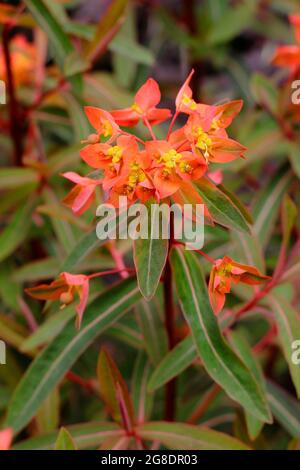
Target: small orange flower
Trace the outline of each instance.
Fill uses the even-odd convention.
[[[211,109],[208,115],[204,114],[193,113],[189,118],[185,128],[185,134],[192,147],[194,152],[203,156],[207,162],[222,163],[230,162],[231,161],[242,156],[246,149],[244,146],[233,140],[227,137],[227,133],[223,127],[219,126],[219,122],[221,114],[212,114]]]
[[[116,145],[100,144],[89,145],[83,148],[80,152],[81,156],[85,162],[93,168],[104,170],[105,176],[103,180],[103,187],[105,191],[110,189],[116,182],[121,171],[123,163],[126,159],[131,158],[139,153],[139,149],[134,136],[124,136],[124,135],[117,138]]]
[[[8,450],[10,449],[13,437],[13,432],[11,428],[8,428],[1,431],[0,432],[0,450]]]
[[[152,141],[146,142],[146,150],[151,160],[153,161],[152,166],[153,182],[159,199],[165,198],[177,192],[181,185],[182,181],[189,181],[199,179],[205,173],[207,166],[205,159],[203,158],[201,154],[196,155],[189,151],[185,151],[179,152],[171,146],[170,142],[160,140],[162,141]]]
[[[97,186],[102,184],[102,180],[83,177],[74,172],[67,172],[61,175],[75,183],[76,183],[75,187],[71,190],[63,200],[63,203],[71,208],[76,215],[80,215],[90,208],[93,202],[95,197],[95,190]]]
[[[273,64],[281,67],[285,67],[289,68],[291,73],[295,73],[299,70],[300,66],[300,14],[289,15],[289,22],[295,26],[295,33],[296,39],[299,45],[289,45],[279,46],[276,51],[272,60]]]
[[[129,108],[111,111],[111,114],[117,123],[122,126],[135,126],[141,118],[143,120],[147,119],[152,124],[157,124],[163,122],[171,116],[171,113],[169,109],[160,109],[155,107],[160,102],[161,94],[157,82],[150,77],[141,87],[135,95],[134,104]]]
[[[42,300],[60,300],[61,304],[61,309],[73,302],[75,292],[79,295],[80,302],[76,307],[77,316],[76,325],[79,329],[80,327],[83,315],[87,304],[89,292],[89,280],[88,276],[80,274],[79,275],[75,275],[65,272],[60,274],[58,279],[53,281],[51,284],[46,284],[31,288],[25,289],[25,290],[31,297]]]
[[[118,197],[122,195],[127,197],[131,203],[138,199],[140,199],[143,203],[155,195],[155,189],[150,174],[150,167],[151,161],[148,154],[144,151],[136,153],[128,154],[124,157],[124,163],[119,177],[113,185],[108,201],[112,204],[116,206],[118,205]]]
[[[84,109],[87,117],[92,127],[96,130],[97,134],[91,134],[85,142],[89,144],[95,144],[100,142],[102,138],[106,139],[107,143],[111,142],[121,131],[119,127],[110,113],[100,108],[90,106],[86,106]]]
[[[35,65],[36,55],[36,50],[33,44],[28,41],[24,36],[19,34],[12,39],[10,44],[12,71],[15,84],[18,86],[32,82]],[[7,80],[6,73],[6,69],[3,51],[2,46],[0,49],[0,79],[6,82]]]
[[[232,283],[236,284],[241,283],[252,285],[260,284],[271,278],[262,274],[254,267],[238,263],[234,261],[226,255],[224,258],[216,260],[211,272],[209,282],[209,293],[211,304],[216,315],[222,310],[226,298],[226,294],[230,293]]]
[[[191,79],[194,73],[194,72],[193,68],[192,70],[184,83],[180,89],[178,93],[175,101],[176,109],[177,112],[182,112],[187,114],[191,114],[197,110],[197,104],[192,98],[192,91],[189,85]]]

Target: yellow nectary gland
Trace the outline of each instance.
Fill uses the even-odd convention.
[[[188,173],[191,172],[192,168],[189,164],[182,160],[182,154],[177,152],[175,149],[171,149],[160,157],[159,158],[159,163],[164,163],[164,167],[163,174],[164,176],[168,176],[170,174],[171,170],[177,167],[178,165],[179,170],[184,173]]]
[[[139,114],[143,114],[143,111],[140,106],[136,103],[134,103],[131,107],[131,109]]]
[[[112,124],[111,124],[109,120],[104,120],[102,123],[102,132],[101,132],[103,136],[107,138],[108,137],[112,136],[113,132]]]
[[[188,107],[192,110],[196,110],[197,109],[197,105],[196,102],[185,94],[184,94],[182,98],[182,102],[184,105]]]
[[[221,265],[219,268],[218,267],[217,274],[221,277],[226,277],[231,275],[232,267],[233,266],[229,263]]]
[[[129,191],[133,191],[135,187],[138,183],[143,182],[146,178],[144,171],[141,169],[140,165],[136,162],[130,164],[130,171],[127,182],[127,190]]]
[[[122,149],[117,144],[116,146],[112,146],[108,151],[107,153],[111,158],[112,156],[112,163],[119,163],[122,157],[122,153],[123,153]]]
[[[192,133],[196,140],[196,147],[203,152],[203,154],[206,160],[208,160],[209,156],[209,149],[212,144],[212,140],[206,132],[205,133],[201,127],[195,127]]]

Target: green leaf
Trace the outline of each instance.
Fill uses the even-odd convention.
[[[165,446],[170,449],[201,450],[250,450],[248,446],[236,439],[226,434],[203,427],[180,423],[154,422],[150,422],[137,427],[137,432],[143,439],[153,441],[159,441]]]
[[[107,10],[101,17],[95,34],[93,40],[90,41],[86,48],[84,55],[90,60],[95,59],[100,52],[104,51],[106,47],[110,41],[117,32],[121,25],[123,16],[128,2],[128,0],[112,0]]]
[[[151,51],[145,47],[135,42],[131,39],[125,34],[120,32],[109,44],[108,49],[113,52],[117,53],[130,60],[137,63],[143,64],[148,66],[152,66],[154,62],[154,57]]]
[[[73,45],[68,37],[65,33],[60,24],[50,10],[45,0],[25,0],[26,5],[41,28],[49,39],[51,44],[54,56],[61,70],[63,71],[65,58],[74,51]],[[70,81],[77,92],[81,91],[82,85],[82,79],[79,75],[71,77]]]
[[[175,282],[181,307],[191,329],[192,335],[200,357],[208,373],[227,393],[232,399],[236,401],[258,418],[266,422],[271,422],[269,411],[262,391],[253,375],[225,341],[220,331],[219,325],[210,305],[207,288],[199,263],[195,255],[176,247],[172,252],[171,259],[175,277]]]
[[[143,335],[143,343],[150,360],[152,364],[157,365],[167,352],[168,346],[168,340],[164,323],[160,311],[161,307],[158,299],[155,298],[148,302],[141,300],[136,307],[136,314],[138,322],[139,322],[141,331]]]
[[[124,432],[117,424],[110,422],[100,423],[102,422],[91,422],[89,423],[77,424],[69,426],[66,428],[72,436],[76,446],[80,449],[94,448],[99,447],[100,444],[109,438],[115,438],[123,436]],[[52,450],[54,449],[57,436],[57,431],[48,434],[37,436],[17,443],[13,448],[15,450]]]
[[[54,387],[93,341],[131,308],[141,298],[134,280],[127,279],[113,287],[108,291],[102,294],[89,305],[85,313],[80,331],[76,331],[73,319],[68,323],[62,331],[54,340],[38,357],[30,366],[17,388],[11,401],[6,420],[7,427],[12,427],[16,432],[22,429],[31,419],[40,405]]]
[[[266,297],[268,303],[274,313],[278,330],[279,339],[283,353],[288,364],[290,372],[298,397],[300,397],[300,367],[292,362],[292,356],[293,352],[292,345],[293,342],[300,339],[300,323],[297,311],[279,294],[273,292]]]
[[[162,231],[158,229],[154,221],[156,221],[160,210],[160,204],[155,204],[151,203],[146,203],[147,215],[146,219],[141,216],[141,226],[148,223],[148,235],[146,239],[141,238],[134,241],[134,259],[137,275],[138,284],[141,292],[145,299],[149,301],[154,295],[158,286],[167,258],[168,252],[168,240],[161,238]],[[168,224],[169,221],[163,213],[160,229],[164,223]],[[155,233],[157,233],[157,237],[155,240]]]
[[[95,229],[94,229],[83,236],[71,251],[66,259],[60,268],[60,272],[66,271],[70,271],[76,266],[91,253],[94,249],[98,248],[107,242],[109,238],[112,233],[108,232],[105,239],[101,240],[98,237]],[[127,221],[125,217],[121,214],[117,219],[114,214],[110,220],[111,221],[115,220],[116,229],[118,229],[120,233],[127,225]],[[113,225],[111,228],[113,232],[114,230]]]
[[[27,202],[19,206],[19,207],[14,214],[6,228],[3,230],[0,236],[0,261],[2,261],[13,253],[22,243],[27,236],[32,223],[32,213],[37,203],[37,198],[30,198]]]
[[[288,147],[289,151],[288,156],[292,167],[297,177],[300,178],[300,157],[299,146],[299,142],[291,141],[293,142],[288,142]]]
[[[255,378],[260,387],[264,394],[266,402],[267,401],[266,394],[266,385],[263,374],[262,370],[259,363],[254,356],[250,346],[246,340],[239,331],[231,331],[228,338],[230,343],[234,349],[241,359],[249,369]],[[258,419],[251,414],[247,411],[245,415],[246,421],[249,436],[253,441],[257,438],[263,428],[264,422]]]
[[[31,183],[35,183],[37,185],[39,180],[37,172],[31,169],[27,168],[21,168],[11,167],[5,168],[3,166],[0,170],[0,190],[6,190],[11,188],[15,189],[17,187]]]
[[[226,188],[224,185],[221,184],[217,187],[224,193],[225,193],[232,202],[240,211],[244,217],[247,222],[251,225],[253,224],[253,219],[247,208],[246,208],[237,196]]]
[[[132,380],[131,388],[131,392],[135,413],[137,423],[143,423],[148,419],[150,415],[153,402],[153,394],[149,393],[147,386],[148,381],[152,370],[152,367],[147,356],[142,350],[138,355],[135,363]]]
[[[210,213],[214,220],[221,225],[229,228],[247,233],[251,233],[247,222],[240,210],[228,196],[215,185],[207,180],[203,178],[195,184],[195,187],[202,198]]]
[[[300,436],[300,405],[298,401],[291,395],[271,381],[267,381],[268,398],[272,412],[277,421],[290,433],[292,437],[299,438]]]
[[[274,115],[278,115],[278,108],[279,94],[277,88],[273,84],[269,78],[260,73],[255,73],[251,80],[251,87],[254,98],[256,102],[269,111]]]
[[[55,450],[77,450],[77,448],[75,443],[70,433],[66,428],[62,427],[59,432],[55,445]]]
[[[194,344],[192,337],[188,336],[174,347],[162,360],[158,365],[151,376],[148,385],[149,390],[153,391],[159,388],[168,382],[175,377],[176,377],[188,367],[192,364],[192,363],[197,357],[197,351]]]
[[[235,7],[227,8],[223,15],[221,20],[219,21],[217,20],[214,25],[209,32],[207,39],[208,43],[215,46],[224,43],[226,43],[241,33],[244,29],[248,29],[251,24],[254,20],[255,16],[254,15],[254,5],[248,2],[246,4],[236,5]],[[220,21],[222,22],[222,27],[220,27]]]
[[[112,358],[106,350],[102,349],[99,356],[97,368],[97,374],[100,394],[110,413],[114,421],[118,423],[127,429],[132,429],[134,424],[133,407],[126,383]]]
[[[282,242],[287,249],[288,245],[293,227],[296,221],[297,215],[297,208],[295,204],[288,194],[286,193],[283,199],[282,205],[281,216],[281,222],[282,226],[283,238]]]
[[[281,167],[276,175],[272,177],[267,185],[263,187],[262,191],[258,194],[256,202],[253,208],[253,217],[255,221],[253,230],[263,247],[266,246],[272,233],[279,211],[282,198],[292,181],[292,171],[285,171]]]

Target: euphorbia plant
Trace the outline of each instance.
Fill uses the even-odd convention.
[[[23,1],[19,7],[0,7],[3,43],[0,52],[0,79],[6,80],[8,105],[1,107],[1,148],[5,155],[5,167],[0,169],[1,198],[0,271],[0,336],[7,344],[7,362],[0,371],[0,448],[100,449],[201,449],[296,448],[300,427],[299,406],[294,395],[300,396],[298,288],[299,264],[299,226],[296,205],[299,197],[297,132],[298,108],[290,105],[290,85],[298,68],[298,45],[278,50],[273,63],[288,65],[288,78],[278,91],[270,80],[258,73],[252,81],[252,98],[248,81],[255,59],[241,61],[231,36],[243,39],[243,32],[226,26],[226,12],[246,14],[240,2],[222,2],[217,23],[205,7],[215,2],[201,2],[199,31],[188,4],[186,19],[174,12],[170,25],[179,17],[173,32],[159,28],[160,35],[175,34],[194,67],[175,97],[170,88],[175,76],[161,74],[160,57],[152,70],[154,53],[128,34],[133,25],[131,1],[113,0],[97,26],[76,21],[74,2]],[[193,206],[186,219],[194,226],[204,223],[204,247],[192,246],[188,237],[178,235],[176,217],[161,209],[177,205],[184,214],[186,205]],[[175,98],[172,111],[162,103],[159,84],[151,77],[134,94],[130,93],[153,72],[161,79],[164,99]],[[109,207],[113,224],[106,229],[98,220],[102,207]],[[143,216],[133,222],[124,240],[135,207],[141,207]],[[258,15],[263,10],[276,17],[272,8],[255,1]],[[158,213],[169,230],[168,238],[161,237]],[[286,144],[295,150],[290,166],[287,161]],[[138,236],[145,219],[148,230],[147,238]],[[262,42],[264,32],[250,32]],[[109,62],[100,60],[108,47]],[[130,210],[123,212],[124,198]],[[298,29],[298,16],[291,17]]]
[[[119,196],[128,197],[129,205],[138,200],[147,204],[148,211],[152,203],[175,202],[182,204],[187,199],[191,204],[205,204],[205,216],[210,223],[220,222],[214,209],[216,192],[223,205],[222,211],[228,214],[229,226],[231,218],[241,231],[248,231],[248,224],[238,204],[214,185],[209,176],[210,164],[214,162],[223,164],[242,157],[245,149],[241,144],[229,138],[226,130],[241,109],[242,101],[237,101],[211,106],[194,102],[189,84],[192,72],[176,97],[176,110],[164,140],[156,139],[153,125],[171,117],[171,111],[158,108],[160,93],[158,84],[151,78],[140,88],[131,107],[123,110],[110,111],[86,106],[86,114],[96,132],[87,137],[85,146],[80,152],[83,160],[93,169],[102,170],[100,175],[92,173],[84,176],[71,172],[62,175],[77,184],[63,200],[77,216],[89,209],[94,203],[96,188],[101,185],[107,201],[119,207]],[[173,219],[170,217],[170,241],[151,238],[151,232],[147,240],[136,240],[134,248],[135,270],[140,290],[147,302],[153,297],[160,280],[164,287],[165,322],[170,351],[176,346],[177,317],[173,290],[176,283],[180,303],[207,371],[228,393],[259,420],[270,421],[270,413],[260,387],[239,357],[224,340],[208,300],[208,292],[199,270],[201,261],[184,250],[183,243],[174,239]],[[240,264],[227,256],[216,261],[200,250],[195,250],[212,264],[209,292],[214,311],[219,314],[225,302],[225,295],[230,292],[231,283],[259,284],[269,279],[255,267]],[[80,326],[87,300],[89,279],[104,276],[106,272],[89,275],[78,275],[64,272],[49,285],[43,285],[27,289],[27,293],[38,299],[59,299],[63,307],[73,301],[74,291],[78,291],[81,301],[77,308],[77,326]],[[167,385],[166,400],[166,420],[175,420],[176,392],[175,383],[172,379]],[[122,127],[134,127],[140,120],[149,130],[150,140],[142,140]],[[187,114],[186,124],[176,129],[172,129],[180,113]],[[249,392],[244,389],[244,381],[248,382]],[[208,321],[215,330],[212,337]],[[119,406],[123,406],[120,397]],[[192,301],[193,307],[187,305]],[[121,267],[120,272],[127,268]]]

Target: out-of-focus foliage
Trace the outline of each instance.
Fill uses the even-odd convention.
[[[0,3],[0,79],[6,83],[6,104],[0,104],[0,339],[6,343],[6,365],[0,364],[0,449],[9,447],[13,428],[15,449],[142,449],[157,441],[162,449],[296,449],[300,438],[300,364],[293,362],[293,343],[300,340],[299,295],[300,263],[299,185],[300,171],[299,105],[291,103],[291,81],[300,77],[272,63],[276,47],[297,42],[287,15],[300,13],[299,0],[135,0],[26,0]],[[83,110],[86,105],[109,109],[131,107],[135,92],[150,75],[160,83],[163,107],[172,107],[176,93],[192,67],[195,71],[191,83],[194,100],[212,105],[243,98],[244,108],[231,127],[231,136],[247,148],[245,156],[225,165],[210,163],[210,172],[220,179],[214,183],[202,180],[194,187],[210,211],[216,225],[205,227],[205,258],[176,246],[168,253],[168,244],[156,243],[100,242],[95,235],[95,208],[103,199],[103,192],[97,187],[95,206],[78,218],[61,202],[71,187],[61,174],[70,170],[86,176],[88,168],[80,158],[81,142],[93,131]],[[37,301],[27,296],[25,289],[56,280],[60,273],[89,274],[108,270],[108,275],[93,280],[83,321],[79,331],[73,326],[76,313],[73,303],[61,311],[59,301]],[[213,314],[207,289],[211,257],[215,260],[227,256],[272,278],[266,285],[234,284],[219,317]],[[167,319],[169,295],[175,301],[172,343]],[[136,266],[139,281],[120,270],[120,260],[132,269]],[[173,278],[167,294],[164,269],[167,257]],[[148,138],[148,129],[140,123],[136,129],[139,139]],[[155,127],[157,138],[165,138],[167,123]],[[165,400],[174,399],[172,419]],[[176,125],[184,125],[184,115],[180,115]]]

